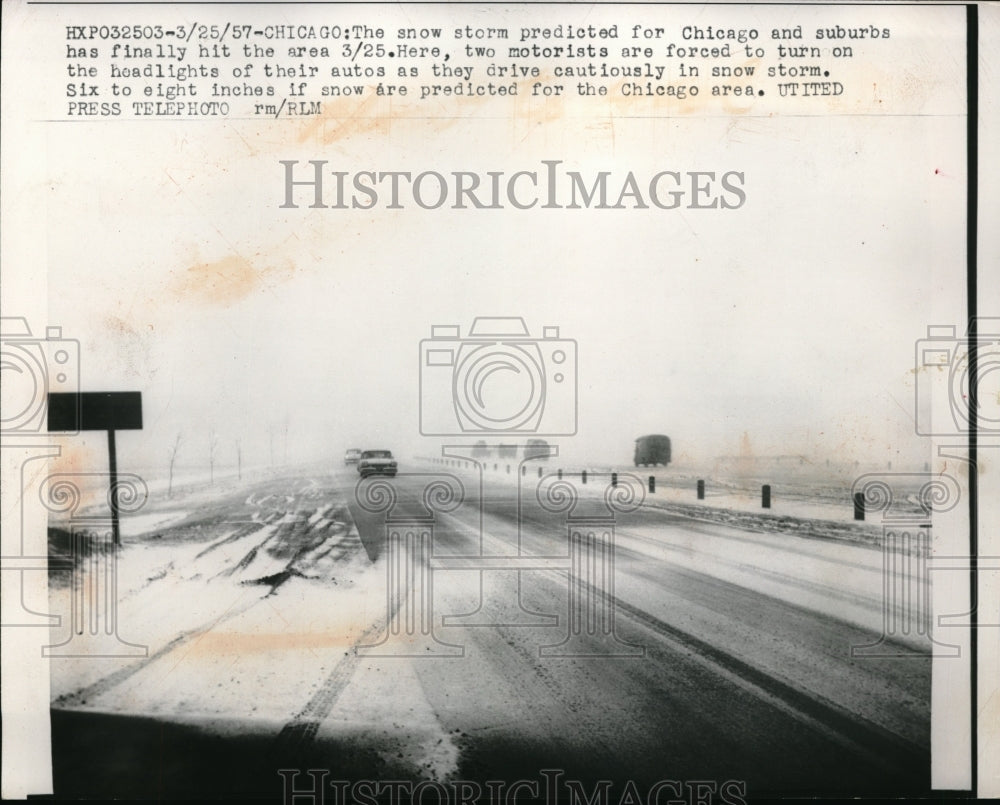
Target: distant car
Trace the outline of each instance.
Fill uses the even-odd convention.
[[[377,474],[392,476],[397,475],[397,463],[390,450],[367,450],[362,452],[358,464],[358,471],[362,478]]]
[[[362,455],[362,451],[359,449],[349,449],[345,452],[344,461],[345,465],[354,464],[358,463]]]

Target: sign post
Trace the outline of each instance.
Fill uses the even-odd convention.
[[[69,517],[73,572],[68,634],[61,642],[43,647],[43,657],[148,657],[148,646],[125,641],[119,634],[117,563],[121,543],[119,517],[124,505],[124,512],[135,511],[143,505],[148,492],[141,478],[127,473],[121,478],[118,473],[115,434],[116,430],[142,429],[141,392],[89,392],[85,393],[49,393],[48,398],[48,432],[77,432],[85,430],[107,430],[109,456],[109,489],[110,529],[107,528],[108,518],[79,512],[80,495],[59,494],[68,486],[74,487],[78,478],[91,478],[104,473],[62,474],[50,475],[47,481],[48,495],[43,500],[49,510]]]
[[[94,430],[106,430],[108,434],[110,485],[109,503],[111,510],[113,543],[115,547],[120,545],[117,462],[115,436],[115,430],[142,429],[142,415],[141,392],[86,392],[82,393],[49,393],[48,398],[48,432]]]

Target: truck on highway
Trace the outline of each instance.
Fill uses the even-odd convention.
[[[661,465],[665,466],[671,461],[671,442],[668,436],[660,434],[652,434],[637,438],[635,442],[634,463],[635,467],[644,466],[656,466]]]

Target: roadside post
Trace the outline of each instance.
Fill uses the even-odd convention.
[[[120,545],[119,504],[115,431],[142,429],[142,415],[141,392],[87,392],[83,393],[49,393],[48,398],[48,432],[74,432],[86,430],[107,430],[110,481],[109,500],[111,515],[113,543],[116,547]]]

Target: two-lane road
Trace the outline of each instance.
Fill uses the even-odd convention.
[[[519,502],[515,485],[456,470],[465,498],[453,511],[438,512],[423,533],[433,532],[433,550],[425,546],[409,562],[423,568],[408,575],[406,549],[387,556],[387,533],[419,530],[428,512],[423,489],[448,471],[428,467],[427,472],[357,483],[346,475],[344,490],[367,552],[400,569],[386,583],[400,585],[385,635],[395,627],[394,639],[363,655],[361,668],[373,673],[387,663],[408,663],[433,716],[447,735],[458,735],[455,777],[462,779],[538,779],[539,769],[556,768],[579,780],[634,781],[643,789],[660,780],[743,780],[752,794],[797,791],[890,792],[927,790],[929,777],[930,657],[914,655],[901,660],[851,659],[850,647],[878,637],[837,616],[836,578],[829,579],[831,609],[826,613],[694,567],[689,555],[731,554],[737,541],[767,548],[767,536],[683,519],[649,508],[614,515],[613,589],[607,578],[610,565],[597,551],[581,552],[573,565],[565,513],[546,509],[535,494],[536,478],[524,479]],[[420,615],[431,609],[435,642],[417,641],[416,657],[376,657],[371,653],[405,653],[407,629],[419,631]],[[370,483],[395,492],[391,511],[366,511]],[[433,591],[416,617],[411,587],[422,593],[432,578]],[[788,552],[810,553],[810,540],[786,537]],[[601,505],[582,499],[575,513],[597,517]],[[825,555],[821,561],[849,566],[854,548],[844,547],[842,559]],[[584,619],[572,643],[565,644],[575,612]],[[614,635],[604,628],[613,607]]]

